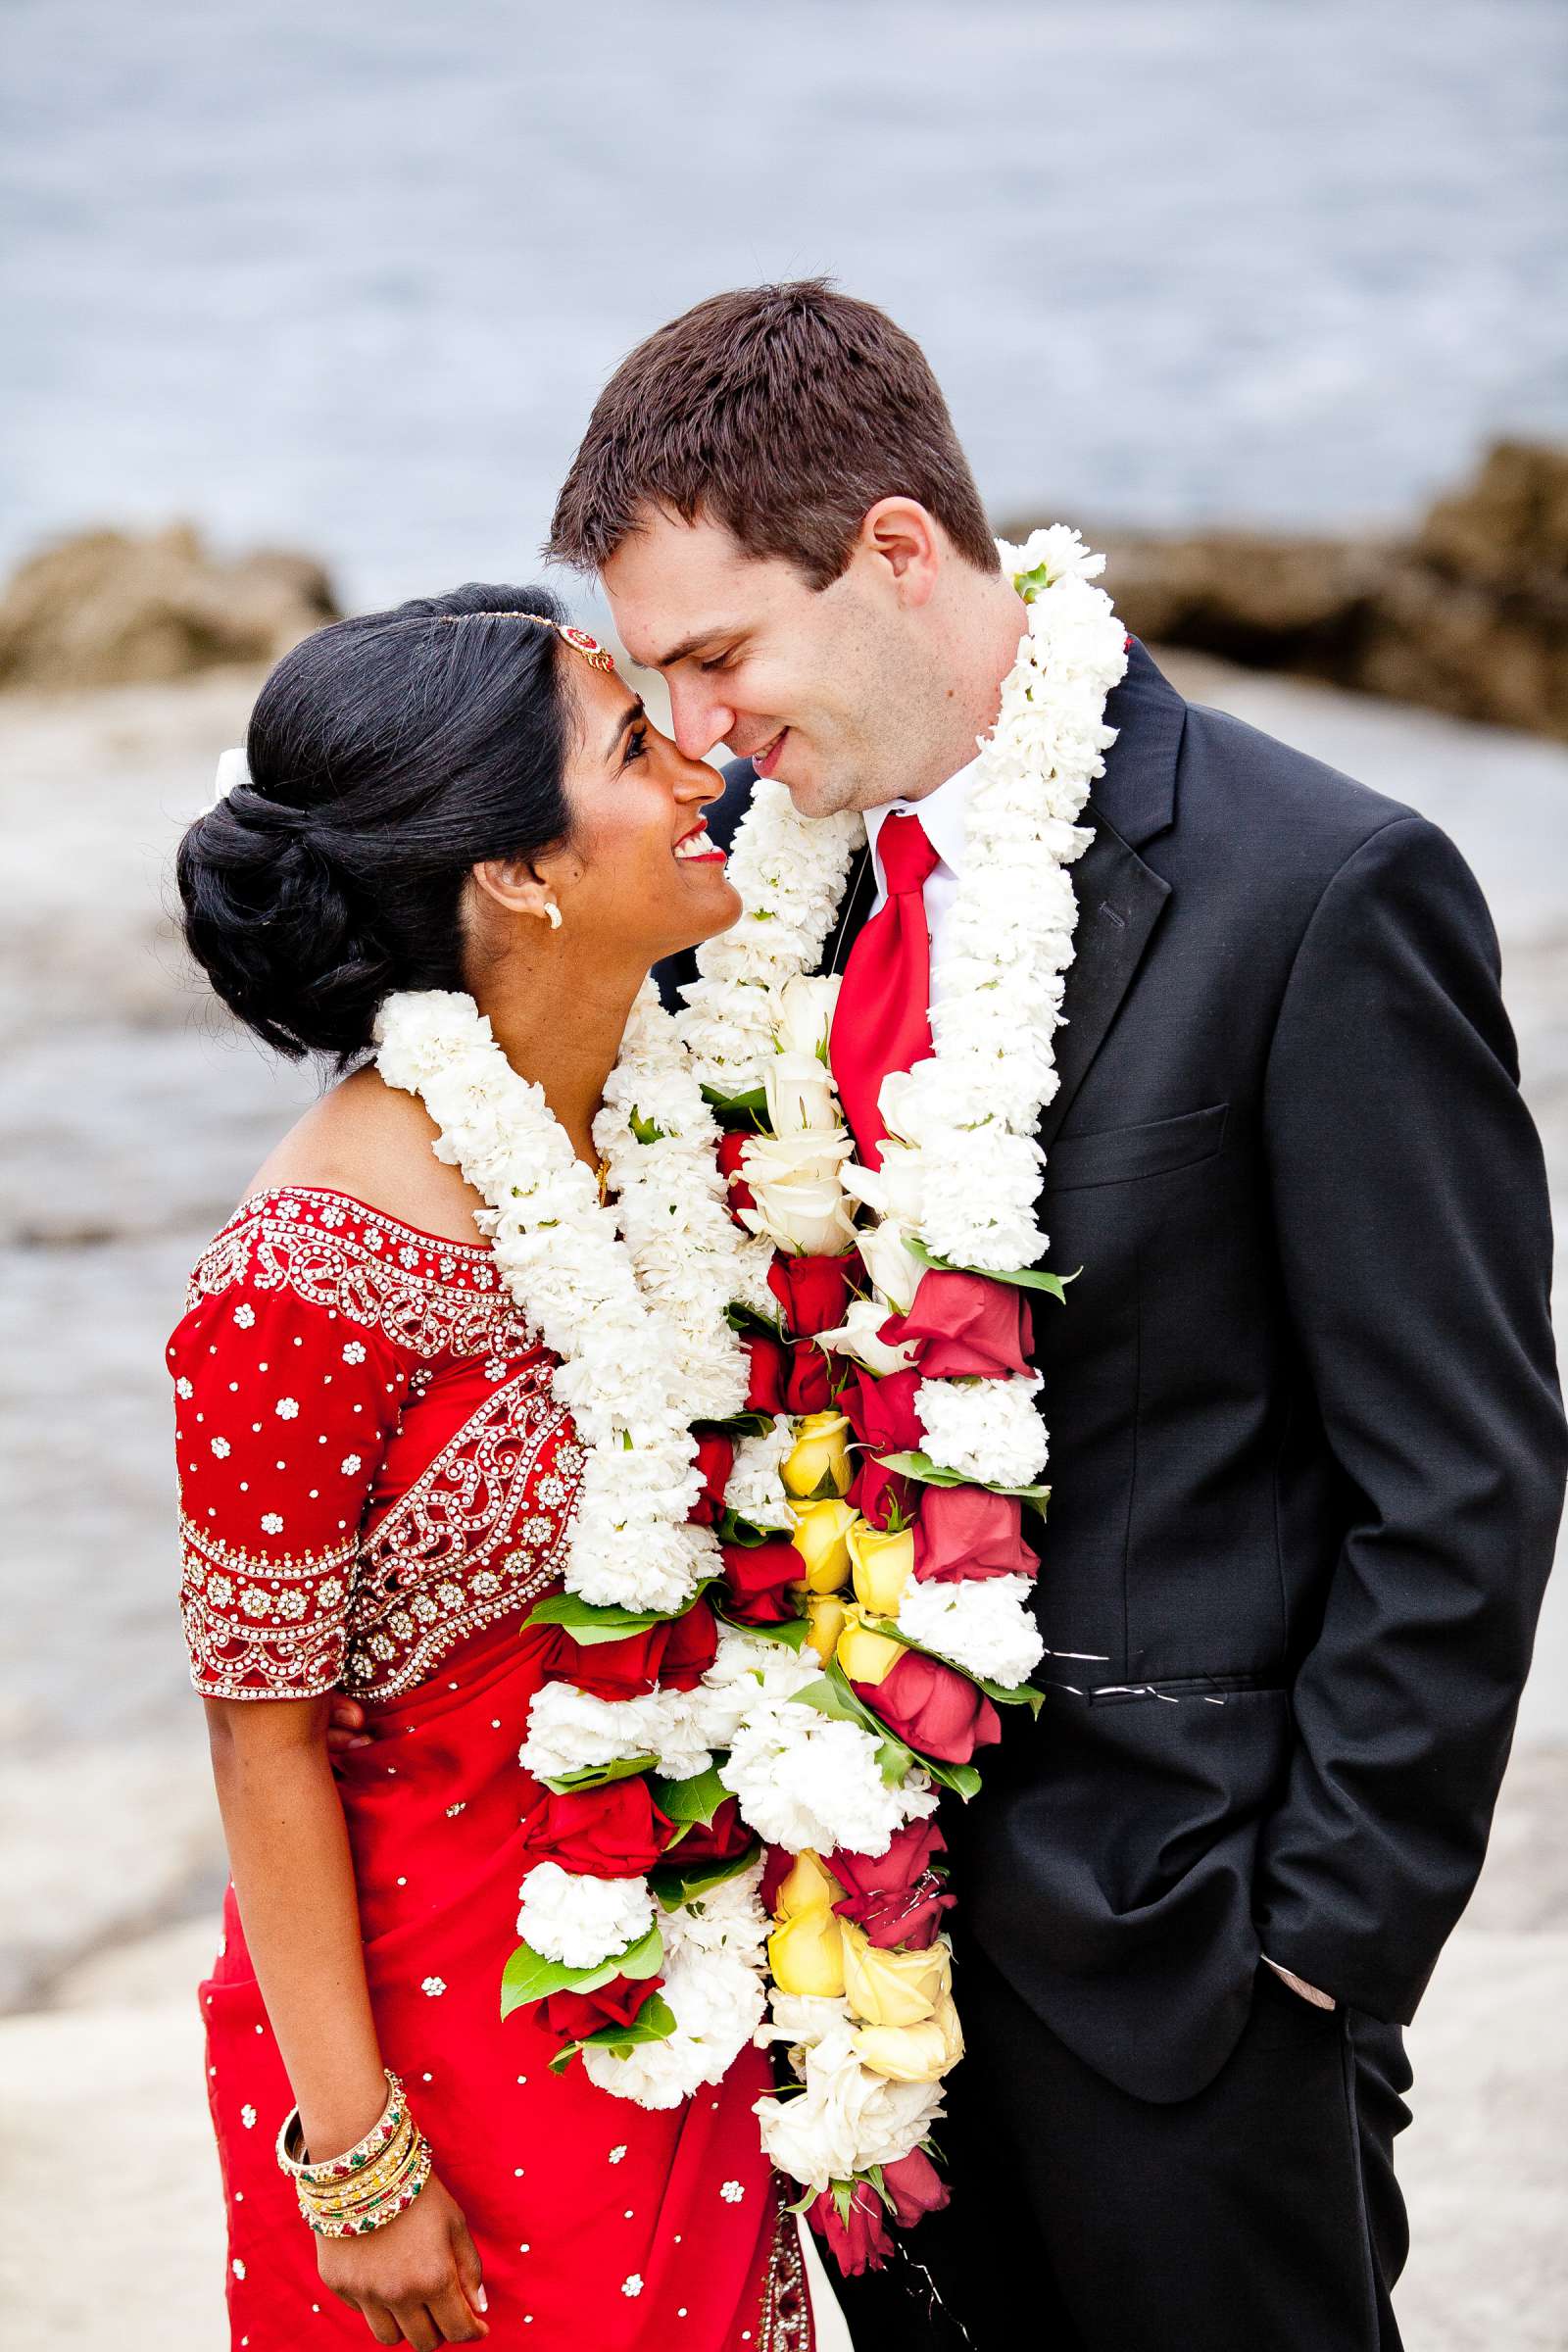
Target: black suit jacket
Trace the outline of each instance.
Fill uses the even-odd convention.
[[[1063,1305],[1035,1309],[1054,1486],[1036,1595],[1051,1694],[1038,1724],[1012,1719],[981,1797],[949,1827],[963,1926],[1061,2040],[1124,2089],[1166,2102],[1197,2093],[1223,2065],[1248,2016],[1259,1951],[1383,2021],[1407,2021],[1479,1873],[1563,1499],[1565,1434],[1547,1310],[1551,1241],[1543,1153],[1520,1096],[1494,935],[1477,885],[1449,841],[1427,820],[1228,716],[1185,703],[1139,645],[1106,716],[1120,731],[1089,811],[1096,838],[1073,873],[1080,911],[1056,1056],[1061,1088],[1043,1118],[1050,1264],[1082,1271]],[[727,839],[750,794],[750,765],[737,763],[710,823]],[[868,858],[848,892],[837,961],[870,906]]]

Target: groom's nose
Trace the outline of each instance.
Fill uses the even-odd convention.
[[[700,679],[689,681],[670,682],[671,732],[678,748],[687,759],[702,760],[715,746],[727,742],[735,723],[735,713],[729,706],[704,688]]]

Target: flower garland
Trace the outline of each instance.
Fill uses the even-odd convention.
[[[534,1614],[589,1635],[624,1627],[630,1636],[694,1610],[700,1586],[721,1564],[712,1531],[692,1518],[703,1485],[692,1420],[732,1412],[745,1397],[745,1362],[724,1316],[743,1278],[744,1250],[724,1209],[714,1123],[651,984],[638,997],[595,1130],[619,1205],[612,1214],[538,1088],[514,1072],[470,998],[450,992],[403,993],[387,1001],[378,1023],[378,1067],[387,1083],[418,1095],[441,1131],[434,1150],[487,1200],[475,1219],[492,1241],[499,1274],[557,1358],[552,1387],[572,1415],[586,1453],[564,1576],[567,1601]],[[710,1767],[685,1690],[652,1673],[647,1696],[618,1706],[559,1679],[536,1696],[521,1759],[565,1805],[601,1786],[621,1800],[609,1842],[622,1847],[604,1868],[605,1822],[589,1825],[595,1869],[565,1867],[585,1834],[577,1813],[547,1811],[519,1895],[518,1946],[503,1980],[506,2008],[540,2003],[604,2086],[662,2107],[721,2077],[763,2015],[760,1866],[736,1876],[754,1844],[659,1872],[677,1826],[644,1791],[641,1813],[627,1811],[626,1765],[659,1761],[676,1788]],[[637,1988],[619,2004],[599,1998],[611,1984]],[[688,1823],[707,1827],[717,1807],[698,1805]]]
[[[1045,1459],[1026,1292],[1063,1287],[1039,1273],[1037,1113],[1056,1086],[1052,1050],[1075,911],[1064,868],[1090,838],[1075,825],[1106,743],[1103,697],[1125,666],[1122,635],[1076,534],[1053,529],[1002,554],[1030,616],[971,790],[965,868],[933,1015],[934,1055],[881,1093],[890,1139],[879,1175],[857,1165],[826,1062],[835,981],[813,978],[863,826],[859,816],[801,820],[781,788],[760,781],[729,863],[747,912],[704,952],[678,1026],[642,992],[594,1129],[615,1205],[607,1208],[538,1090],[514,1073],[468,998],[438,993],[391,999],[379,1026],[382,1076],[421,1097],[442,1133],[435,1149],[481,1193],[500,1275],[559,1361],[552,1381],[586,1448],[563,1592],[532,1613],[564,1638],[531,1709],[519,1760],[542,1788],[503,2007],[532,2005],[604,2089],[663,2107],[721,2078],[748,2037],[784,2040],[801,2088],[757,2103],[765,2147],[799,2182],[845,2268],[881,2259],[884,2212],[906,2225],[947,2196],[921,2143],[941,2112],[941,2079],[960,2055],[935,1810],[940,1785],[974,1793],[973,1751],[999,1737],[994,1701],[1039,1703],[1023,1681],[1042,1652],[1027,1601],[1036,1562],[1017,1527]]]
[[[728,1132],[723,1152],[735,1216],[775,1250],[770,1312],[751,1319],[752,1405],[769,1411],[807,1584],[810,1642],[827,1672],[799,1695],[877,1737],[884,1778],[907,1791],[903,1818],[878,1843],[840,1838],[785,1785],[803,1739],[744,1726],[720,1773],[764,1836],[798,1859],[763,1882],[774,1912],[770,2037],[786,2043],[801,2088],[758,2103],[765,2146],[811,2201],[813,2219],[848,2269],[884,2258],[887,2217],[906,2225],[947,2197],[921,2144],[941,2112],[941,2081],[963,2047],[952,1995],[939,1833],[926,1816],[932,1779],[972,1795],[975,1750],[1001,1736],[993,1701],[1040,1703],[1025,1682],[1044,1649],[1028,1601],[1039,1558],[1021,1539],[1021,1505],[1044,1505],[1047,1443],[1032,1357],[1031,1293],[1065,1294],[1041,1261],[1039,1113],[1057,1089],[1054,1048],[1077,909],[1067,868],[1093,838],[1078,822],[1114,732],[1104,724],[1105,697],[1126,670],[1126,636],[1096,577],[1104,562],[1059,525],[998,552],[1027,610],[1027,628],[968,788],[963,872],[931,990],[932,1055],[883,1083],[878,1104],[889,1134],[878,1172],[857,1163],[827,1065],[836,980],[813,979],[862,820],[801,818],[783,786],[759,778],[729,864],[748,910],[739,926],[704,947],[679,1031]]]

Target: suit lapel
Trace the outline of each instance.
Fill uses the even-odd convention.
[[[835,931],[822,958],[822,971],[827,974],[842,973],[848,954],[869,916],[875,897],[875,872],[869,847],[868,843],[858,850],[850,870]]]
[[[1073,959],[1066,981],[1062,1025],[1055,1031],[1054,1050],[1059,1088],[1042,1114],[1037,1136],[1048,1148],[1113,1021],[1170,896],[1170,885],[1151,869],[1102,815],[1097,821],[1094,841],[1071,872],[1078,907]]]
[[[1178,763],[1186,713],[1185,701],[1162,675],[1140,642],[1132,641],[1126,676],[1107,699],[1105,721],[1119,730],[1084,820],[1095,827],[1095,840],[1070,873],[1078,906],[1073,961],[1066,975],[1062,1022],[1054,1040],[1059,1088],[1040,1119],[1039,1140],[1049,1148],[1109,1030],[1170,898],[1172,888],[1137,853],[1175,822]]]

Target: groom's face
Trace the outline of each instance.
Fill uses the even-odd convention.
[[[602,574],[618,632],[632,661],[662,673],[670,692],[673,738],[687,758],[703,759],[719,745],[758,761],[759,771],[784,782],[804,815],[879,806],[902,791],[908,774],[911,649],[886,586],[858,555],[833,584],[819,591],[785,558],[750,558],[723,525],[653,515],[618,548]]]

